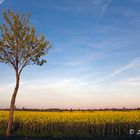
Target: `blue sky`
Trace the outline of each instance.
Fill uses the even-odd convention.
[[[53,48],[49,52],[47,59],[48,63],[42,67],[34,66],[25,68],[22,74],[20,87],[16,105],[17,107],[36,108],[93,108],[132,107],[130,108],[140,107],[140,29],[140,0],[60,0],[32,0],[28,1],[10,0],[0,0],[0,13],[4,10],[8,8],[21,13],[31,13],[32,15],[30,21],[32,25],[36,27],[37,31],[44,34],[49,41],[53,44]],[[14,71],[8,66],[4,64],[0,64],[0,108],[9,107],[10,100],[14,86],[15,78]],[[3,23],[2,14],[0,14],[0,25]]]

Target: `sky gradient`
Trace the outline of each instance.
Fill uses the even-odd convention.
[[[53,48],[49,52],[47,59],[48,63],[41,67],[37,66],[29,66],[25,68],[22,74],[20,87],[17,98],[16,106],[20,108],[24,107],[29,108],[81,108],[85,109],[90,108],[117,108],[126,107],[131,108],[140,107],[140,0],[62,0],[26,0],[21,1],[17,0],[0,0],[0,25],[4,22],[2,18],[2,11],[8,9],[8,8],[21,13],[31,13],[32,15],[30,21],[33,26],[36,27],[37,31],[44,34],[49,41],[53,44]],[[10,101],[15,83],[15,75],[14,70],[7,65],[0,63],[0,108],[5,108],[9,107]]]

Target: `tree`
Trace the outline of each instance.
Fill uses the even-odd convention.
[[[8,10],[3,12],[3,17],[5,21],[5,24],[0,25],[0,31],[1,35],[0,40],[0,62],[7,64],[15,70],[16,82],[14,91],[12,97],[10,106],[10,110],[8,123],[6,132],[6,136],[10,136],[12,132],[13,124],[13,118],[15,103],[16,98],[19,87],[20,80],[20,76],[23,69],[28,65],[42,65],[47,62],[45,58],[42,56],[44,56],[49,53],[48,52],[48,51],[51,46],[49,42],[45,38],[45,36],[37,33],[36,32],[35,28],[31,26],[29,21],[30,17],[30,15],[15,13],[10,10]]]

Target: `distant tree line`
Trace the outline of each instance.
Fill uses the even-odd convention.
[[[24,108],[16,108],[17,111],[44,111],[48,112],[46,111],[51,112],[57,112],[70,111],[70,112],[77,111],[92,111],[90,112],[95,111],[127,111],[136,110],[140,110],[140,108],[124,108],[126,107],[120,108],[103,108],[95,109],[97,108],[93,109],[61,109],[57,108],[43,109],[30,108],[26,108],[22,107]],[[7,108],[3,109],[0,109],[1,110],[10,110]]]

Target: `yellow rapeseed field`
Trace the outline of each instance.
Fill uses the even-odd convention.
[[[35,136],[79,136],[83,137],[83,136],[87,137],[95,136],[116,135],[128,135],[130,129],[135,129],[136,131],[140,129],[140,111],[75,111],[71,112],[67,111],[61,112],[42,112],[20,111],[15,111],[14,118],[14,122],[13,133],[14,135]],[[8,111],[0,111],[0,135],[3,135],[5,131],[7,123],[8,117]]]

